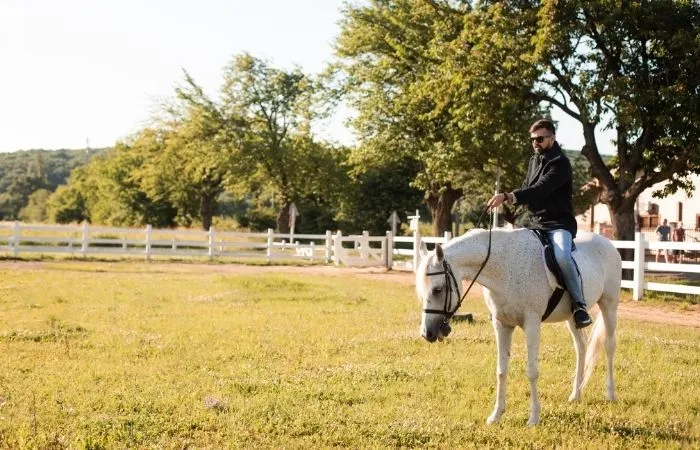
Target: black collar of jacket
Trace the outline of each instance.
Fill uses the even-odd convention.
[[[543,158],[544,162],[548,162],[563,154],[562,150],[558,143],[555,141],[549,149],[542,153]],[[538,155],[537,151],[533,156],[535,159]]]

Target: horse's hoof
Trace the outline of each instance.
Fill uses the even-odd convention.
[[[534,427],[538,425],[539,425],[539,418],[530,418],[527,423],[527,427]]]
[[[617,398],[615,394],[610,394],[606,396],[608,402],[616,402],[617,400]]]
[[[570,403],[577,402],[580,398],[580,394],[574,394],[572,393],[568,399],[569,404]]]
[[[487,425],[492,425],[496,423],[500,420],[500,415],[491,414],[487,419],[486,422]]]

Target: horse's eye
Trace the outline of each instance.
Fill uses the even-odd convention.
[[[440,287],[434,287],[432,290],[432,291],[434,295],[439,294],[442,290],[444,288]]]

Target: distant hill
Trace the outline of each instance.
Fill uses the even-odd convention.
[[[77,167],[85,165],[95,156],[105,152],[108,148],[95,149],[69,150],[65,149],[53,150],[45,150],[41,149],[20,151],[7,153],[0,153],[0,193],[7,192],[14,182],[20,177],[33,176],[40,176],[45,177],[47,190],[54,191],[58,185],[66,183],[71,171]]]

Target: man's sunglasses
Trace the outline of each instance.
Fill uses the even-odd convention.
[[[542,143],[545,139],[550,137],[554,135],[549,135],[545,136],[529,137],[531,143],[535,142],[540,143]]]

